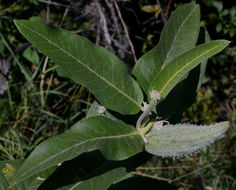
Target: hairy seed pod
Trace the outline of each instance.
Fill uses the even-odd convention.
[[[227,130],[229,126],[229,122],[225,121],[227,122],[222,122],[207,126],[205,125],[201,125],[199,126],[191,124],[186,124],[166,125],[161,128],[156,129],[154,128],[148,133],[145,136],[146,141],[145,146],[146,151],[150,153],[158,156],[167,157],[180,157],[189,154],[193,153],[203,148],[212,143],[216,140],[222,137]]]

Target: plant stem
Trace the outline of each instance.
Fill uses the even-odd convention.
[[[151,100],[150,104],[147,108],[145,111],[144,109],[144,111],[139,118],[136,124],[136,129],[139,129],[142,123],[143,119],[145,119],[146,116],[148,116],[152,109],[155,104],[154,100]]]
[[[152,125],[156,122],[149,122],[146,126],[145,128],[141,129],[140,134],[141,132],[142,137],[143,136],[150,131],[150,129],[154,126]]]

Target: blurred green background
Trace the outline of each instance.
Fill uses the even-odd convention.
[[[50,60],[49,60],[24,39],[13,24],[13,19],[25,19],[42,20],[49,24],[66,29],[90,39],[94,43],[106,47],[126,63],[129,68],[133,67],[136,59],[151,49],[157,44],[164,25],[168,17],[175,8],[185,3],[199,3],[201,8],[201,25],[206,27],[212,39],[226,39],[232,42],[225,50],[208,61],[206,76],[194,104],[184,112],[182,121],[200,124],[209,124],[219,121],[230,120],[231,126],[225,137],[210,147],[196,154],[180,159],[163,159],[155,156],[142,167],[137,168],[137,174],[156,179],[170,182],[176,185],[181,189],[214,189],[225,190],[236,189],[236,136],[236,64],[236,48],[235,44],[236,28],[236,6],[234,1],[207,0],[191,1],[169,0],[116,0],[121,15],[119,16],[116,8],[110,0],[101,1],[97,0],[19,0],[15,1],[7,0],[0,0],[0,160],[17,159],[24,158],[42,141],[54,135],[61,133],[67,129],[74,123],[85,116],[94,98],[85,88],[66,78],[62,71]],[[130,38],[128,42],[126,28]],[[132,54],[131,47],[135,50]]]

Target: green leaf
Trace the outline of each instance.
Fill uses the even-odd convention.
[[[219,1],[212,1],[212,6],[216,8],[219,13],[222,12],[223,6],[223,2]]]
[[[161,9],[162,8],[158,5],[146,5],[142,7],[141,10],[148,13],[155,13],[155,17],[157,20],[159,13],[160,15]]]
[[[142,7],[141,10],[148,13],[154,13],[161,9],[159,5],[146,5]]]
[[[108,159],[107,161],[99,150],[94,150],[96,151],[87,152],[80,155],[68,161],[63,162],[51,176],[46,179],[42,185],[41,184],[38,190],[46,190],[57,189],[64,186],[76,183],[77,182],[86,180],[94,176],[91,176],[91,173],[99,167],[105,162],[109,162]],[[111,162],[118,162],[116,161],[109,161]],[[101,174],[101,173],[99,174],[94,175],[96,176]]]
[[[8,178],[11,177],[14,172],[18,170],[24,161],[25,160],[9,160],[7,161],[1,161],[0,164],[0,189],[3,190],[7,190],[8,188]],[[26,180],[23,181],[12,188],[9,189],[13,190],[37,190],[39,186],[43,183],[48,176],[52,174],[52,172],[57,168],[55,167],[49,169],[39,173],[38,174],[31,177]],[[3,173],[4,170],[4,175]]]
[[[199,65],[193,69],[188,73],[186,78],[179,82],[171,91],[164,100],[157,105],[156,109],[158,117],[167,120],[173,124],[173,123],[177,123],[181,122],[182,113],[190,106],[191,106],[194,101],[198,91],[200,88],[203,80],[205,76],[205,72],[207,63],[207,60],[203,60],[200,65]],[[210,41],[210,37],[206,29],[201,27],[200,31],[197,44],[202,44],[206,42]]]
[[[121,168],[117,168],[109,171],[103,174],[84,181],[81,181],[77,183],[66,187],[60,188],[58,189],[63,190],[95,190],[93,189],[100,190],[104,190],[108,189],[111,185],[119,182],[123,180],[133,176],[132,173],[127,173],[126,169],[122,167]]]
[[[106,158],[110,160],[122,160],[134,155],[142,151],[143,151],[143,142],[141,137],[137,131],[135,131],[134,127],[130,125],[125,124],[121,122],[111,120],[102,116],[95,117],[91,117],[83,120],[77,123],[73,126],[71,130],[63,134],[53,137],[45,141],[38,146],[30,155],[19,170],[17,172],[11,182],[11,186],[39,172],[68,160],[72,159],[81,154],[85,152],[91,151],[99,149]]]
[[[183,76],[195,67],[202,61],[216,54],[225,48],[230,42],[226,40],[215,40],[195,47],[189,50],[172,61],[156,76],[150,86],[149,90],[156,90],[160,93],[162,98],[165,98],[170,91],[179,81]]]
[[[47,25],[41,22],[37,21],[16,20],[15,23],[19,31],[38,49],[54,61],[69,75],[71,79],[83,85],[91,91],[104,106],[122,114],[135,114],[142,109],[141,103],[143,100],[143,95],[141,89],[133,78],[129,74],[126,65],[108,50],[102,47],[94,45],[87,39],[72,33],[71,32]]]
[[[33,51],[31,48],[27,48],[23,53],[23,57],[25,58],[32,63],[36,65],[39,65],[39,57],[37,53],[38,52]]]
[[[70,78],[70,74],[68,73],[59,66],[56,68],[56,69],[58,76],[65,78],[71,79]]]
[[[198,5],[195,6],[191,4],[186,4],[176,9],[170,17],[161,34],[160,40],[157,46],[149,52],[143,55],[138,61],[133,69],[133,73],[143,90],[147,93],[150,84],[158,73],[170,62],[175,58],[187,50],[191,48],[196,44],[198,36],[200,25],[200,9]]]
[[[229,122],[221,122],[216,124],[208,126],[203,125],[199,126],[190,124],[186,124],[166,125],[159,128],[152,128],[150,132],[145,136],[147,142],[145,145],[145,150],[150,153],[158,156],[167,157],[174,157],[183,156],[194,152],[207,146],[223,136],[223,135],[229,127]]]
[[[130,172],[134,170],[139,166],[143,164],[152,157],[151,155],[145,152],[142,152],[122,161],[114,161],[108,160],[104,158],[100,151],[96,150],[96,151],[89,152],[82,154],[71,160],[64,162],[44,183],[40,186],[39,190],[52,189],[57,189],[61,187],[68,187],[68,185],[73,184],[80,181],[84,183],[91,183],[87,180],[102,175],[111,170],[118,168],[125,168],[126,172],[125,176]],[[110,183],[109,181],[105,182],[103,183]],[[116,177],[120,178],[119,176]],[[91,182],[93,183],[96,181]]]
[[[98,189],[104,190],[106,189],[113,184],[117,183],[125,179],[132,177],[134,175],[130,172],[134,170],[135,170],[136,167],[141,165],[145,163],[150,157],[148,156],[149,158],[145,157],[148,155],[144,152],[143,152],[139,154],[122,161],[107,161],[104,163],[93,172],[84,178],[85,180],[84,180],[80,178],[80,183],[74,184],[74,186],[81,190],[85,189],[89,189],[93,190],[96,186],[96,190],[100,190]],[[99,186],[95,185],[99,183]]]
[[[216,26],[216,31],[219,32],[222,30],[222,26],[223,27],[221,22],[219,22]]]

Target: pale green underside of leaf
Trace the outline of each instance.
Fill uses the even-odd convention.
[[[229,122],[221,122],[216,124],[208,126],[199,126],[190,124],[186,124],[168,125],[164,126],[160,129],[152,129],[145,137],[147,141],[145,146],[145,150],[150,153],[158,156],[167,157],[178,157],[193,153],[207,146],[223,136],[223,135],[229,127]]]
[[[198,5],[195,6],[191,4],[186,4],[176,9],[170,17],[161,34],[159,43],[156,47],[149,52],[145,54],[139,59],[134,68],[133,73],[137,79],[138,82],[144,91],[147,93],[150,84],[153,80],[156,75],[162,70],[164,66],[178,56],[194,46],[195,46],[198,36],[200,25],[200,9]]]
[[[132,177],[132,174],[127,172],[125,168],[118,168],[111,170],[103,174],[92,178],[85,181],[81,181],[75,184],[65,187],[58,189],[59,190],[99,190],[104,190],[108,189],[111,185],[119,182],[127,178]]]
[[[134,79],[129,75],[128,70],[125,64],[109,51],[102,47],[94,45],[87,39],[72,33],[71,32],[47,25],[41,22],[37,21],[16,20],[15,23],[18,29],[33,45],[59,65],[67,74],[71,79],[83,85],[89,89],[104,106],[120,113],[125,114],[135,114],[140,110],[143,99],[142,91]]]
[[[165,98],[167,95],[171,90],[179,81],[183,76],[195,67],[202,61],[216,54],[225,48],[229,43],[229,41],[225,40],[215,40],[195,47],[189,50],[183,54],[176,58],[167,65],[164,68],[154,79],[152,83],[150,85],[150,89],[148,90],[158,90],[158,92],[160,92],[162,98]]]
[[[129,125],[116,121],[111,120],[102,116],[98,116],[85,119],[77,123],[73,126],[71,130],[63,134],[53,137],[45,141],[35,148],[35,149],[26,160],[22,166],[13,177],[11,184],[17,183],[41,171],[63,162],[74,158],[82,153],[91,151],[99,149],[106,158],[110,160],[122,160],[134,155],[138,153],[143,151],[143,142],[141,136],[135,130],[133,126]]]

